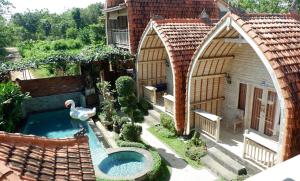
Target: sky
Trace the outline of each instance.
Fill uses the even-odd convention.
[[[52,13],[61,13],[65,11],[74,7],[84,8],[91,4],[95,3],[100,2],[104,3],[104,0],[9,0],[15,7],[16,8],[12,9],[12,13],[21,12],[23,12],[27,10],[27,9],[32,10],[38,9],[39,10],[47,8]]]

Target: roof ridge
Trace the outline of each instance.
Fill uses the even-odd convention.
[[[19,133],[9,133],[1,131],[0,132],[0,142],[4,143],[13,141],[14,143],[21,144],[33,144],[39,146],[44,146],[46,145],[51,147],[52,146],[54,147],[59,146],[66,146],[73,145],[77,143],[87,142],[88,138],[89,137],[85,136],[74,138],[68,138],[58,139],[54,139],[32,135],[27,135]]]

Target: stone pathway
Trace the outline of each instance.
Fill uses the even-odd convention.
[[[143,130],[142,139],[150,145],[157,149],[157,150],[162,157],[168,162],[172,169],[172,171],[170,181],[185,181],[183,180],[192,181],[213,181],[218,180],[218,176],[217,176],[209,170],[205,168],[200,169],[196,169],[190,166],[173,151],[166,145],[154,136],[147,130],[150,126],[146,123],[142,123]]]

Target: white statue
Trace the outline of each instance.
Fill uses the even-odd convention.
[[[93,109],[91,109],[80,107],[75,107],[75,102],[72,100],[69,100],[65,101],[65,107],[68,108],[69,108],[71,104],[70,112],[70,116],[74,119],[78,119],[82,121],[85,121],[92,117],[96,115],[96,110],[95,106]]]

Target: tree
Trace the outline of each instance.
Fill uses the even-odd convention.
[[[66,33],[66,37],[70,39],[76,39],[78,35],[78,30],[75,28],[70,28],[68,29],[67,29]]]
[[[49,20],[45,19],[41,20],[41,25],[44,32],[44,35],[47,37],[50,35],[52,26]]]
[[[72,13],[72,17],[75,22],[77,30],[78,29],[80,29],[82,24],[81,15],[80,9],[78,8],[74,8],[76,9],[73,9]]]
[[[12,4],[13,3],[11,3],[7,0],[0,0],[0,15],[2,16],[6,13],[13,7]]]
[[[261,13],[259,12],[268,13],[280,13],[287,12],[291,5],[293,0],[229,0],[228,3],[235,7],[237,7],[246,11],[246,12],[250,12]],[[300,0],[297,1],[300,2]]]

